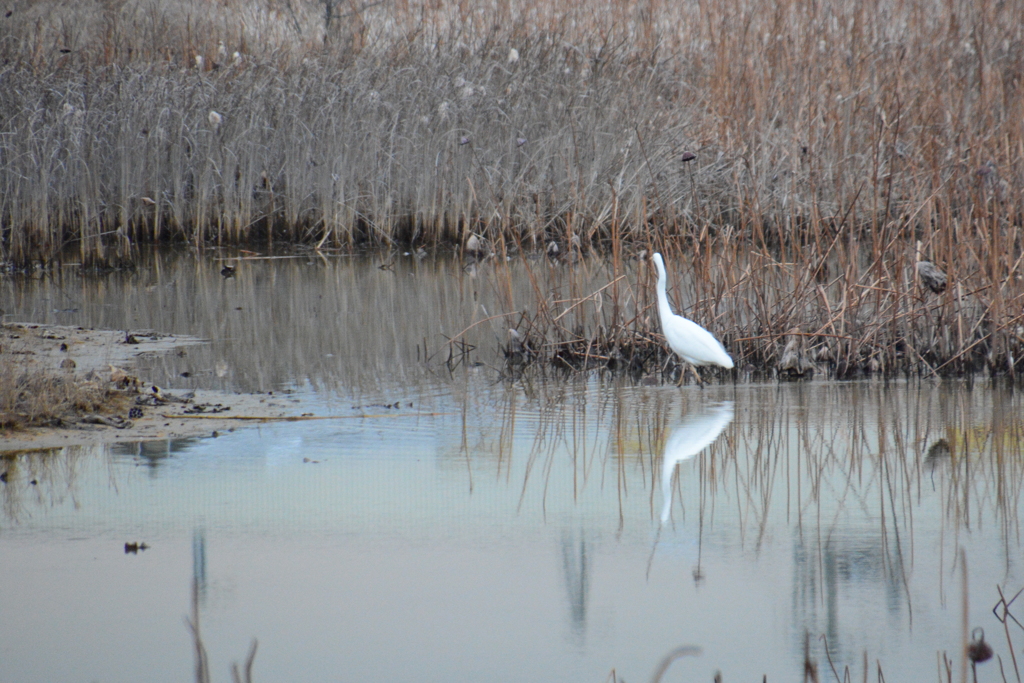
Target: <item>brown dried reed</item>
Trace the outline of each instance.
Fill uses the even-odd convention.
[[[955,285],[937,296],[917,281],[913,249],[890,249],[882,255],[838,241],[819,269],[808,269],[798,260],[782,261],[766,249],[751,251],[728,233],[720,233],[706,240],[711,253],[694,255],[691,244],[677,240],[660,246],[669,260],[669,290],[677,311],[704,326],[719,338],[736,361],[738,370],[703,369],[704,376],[806,379],[818,374],[843,379],[911,374],[927,377],[958,376],[980,371],[1015,377],[1024,355],[1024,295],[1017,281],[1004,283],[1001,293],[993,292],[977,269],[954,276]],[[513,329],[505,345],[506,373],[512,376],[540,363],[571,370],[606,368],[640,377],[653,371],[674,378],[683,369],[662,338],[654,291],[655,273],[645,260],[593,256],[574,263],[554,264],[523,259],[522,266],[495,261],[496,280],[508,279],[499,289],[509,292],[503,310],[523,312],[517,317],[504,316]],[[513,297],[512,280],[525,276],[534,284],[534,301],[523,305],[522,295]],[[546,286],[542,271],[551,268],[565,270],[559,287]],[[876,274],[873,267],[880,260],[883,274]],[[970,250],[958,250],[969,263]]]
[[[701,321],[749,362],[771,362],[781,334],[795,328],[810,336],[807,352],[834,363],[839,375],[914,366],[938,374],[980,367],[1012,373],[1021,342],[1020,235],[1024,181],[1023,7],[1020,3],[892,0],[871,3],[725,0],[713,3],[584,1],[565,11],[555,3],[369,3],[325,20],[322,12],[338,3],[233,0],[216,9],[204,3],[139,0],[96,4],[32,3],[0,21],[0,260],[15,268],[61,260],[70,244],[83,265],[131,264],[138,242],[176,240],[199,244],[281,240],[333,247],[460,244],[476,232],[500,252],[576,244],[619,262],[644,247],[688,258],[693,270],[687,295]],[[907,266],[908,247],[919,239],[929,260],[946,270],[951,287],[936,298],[919,291]],[[603,322],[604,329],[574,330],[562,341],[623,340],[621,329]],[[630,317],[615,304],[612,319],[627,323]]]
[[[21,428],[31,426],[59,426],[84,414],[97,412],[123,406],[126,392],[116,390],[110,385],[102,386],[97,382],[86,380],[69,372],[54,372],[19,369],[11,362],[0,370],[0,430]]]

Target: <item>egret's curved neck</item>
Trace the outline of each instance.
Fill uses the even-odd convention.
[[[667,276],[665,268],[660,260],[656,260],[655,263],[658,273],[658,280],[656,288],[658,299],[658,304],[660,315],[665,318],[673,314],[667,295]]]

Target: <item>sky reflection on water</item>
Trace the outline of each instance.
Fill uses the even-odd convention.
[[[409,421],[390,419],[265,425],[210,439],[7,458],[0,565],[9,587],[0,634],[2,680],[135,679],[142,661],[149,680],[181,680],[191,676],[191,645],[181,618],[188,613],[190,581],[196,572],[196,537],[203,541],[202,633],[215,679],[259,637],[255,671],[268,681],[296,676],[349,680],[604,680],[612,669],[628,680],[645,679],[665,653],[682,644],[699,645],[704,654],[673,665],[704,680],[719,668],[732,680],[798,678],[807,632],[815,659],[824,665],[824,635],[834,662],[860,672],[864,653],[893,680],[931,680],[938,652],[959,653],[960,576],[956,549],[965,547],[970,564],[971,624],[998,634],[991,611],[997,584],[1015,592],[1021,580],[1018,567],[1019,435],[1013,396],[936,387],[857,385],[710,387],[704,391],[585,382],[566,384],[563,399],[553,403],[471,377],[462,406],[439,394],[431,400],[443,415]],[[943,463],[928,462],[928,446],[939,437],[962,445]],[[691,457],[680,434],[712,444]],[[135,555],[122,552],[125,541],[145,541],[152,547]],[[674,506],[664,524],[666,473]],[[664,453],[687,460],[666,468]]]
[[[385,313],[362,328],[337,330],[347,304],[321,288],[324,280],[356,284],[364,277],[385,285],[377,295],[405,303],[371,266],[319,271],[305,289],[293,265],[262,272],[263,283],[287,279],[287,295],[268,285],[216,298],[233,285],[210,279],[216,305],[189,312],[183,298],[169,305],[175,333],[200,333],[214,342],[189,356],[150,360],[150,370],[164,372],[169,383],[294,391],[301,411],[351,416],[370,403],[401,401],[403,406],[382,418],[272,424],[234,431],[215,438],[26,454],[2,458],[9,481],[0,487],[0,681],[177,681],[193,678],[192,641],[182,618],[190,614],[195,581],[201,631],[214,680],[227,680],[229,662],[244,660],[251,638],[259,638],[255,680],[606,681],[613,668],[620,679],[646,680],[667,651],[689,643],[704,654],[674,663],[664,680],[710,680],[719,668],[726,680],[799,680],[806,641],[824,679],[829,677],[825,645],[841,678],[846,666],[856,681],[880,664],[887,680],[934,680],[942,653],[948,653],[956,680],[961,668],[961,550],[966,551],[971,627],[983,626],[1005,667],[1012,668],[1001,624],[992,615],[999,585],[1012,595],[1022,586],[1018,533],[1023,482],[1021,399],[1008,389],[924,382],[641,386],[599,375],[559,382],[529,376],[497,382],[492,358],[454,373],[416,364],[422,333],[396,341],[374,362],[374,338],[398,325]],[[130,286],[116,304],[96,307],[81,324],[121,327],[147,309]],[[477,287],[475,304],[413,314],[444,321],[451,330],[471,321],[487,287]],[[219,316],[229,316],[237,296],[252,297],[252,315],[225,322],[227,334],[215,337]],[[447,281],[449,301],[475,301],[465,282]],[[125,542],[147,542],[148,550],[124,553]],[[220,378],[212,369],[231,358],[232,372]],[[18,301],[34,311],[40,300],[25,292]],[[161,328],[158,310],[138,324]],[[301,323],[324,304],[331,315]],[[88,285],[82,300],[99,300]]]

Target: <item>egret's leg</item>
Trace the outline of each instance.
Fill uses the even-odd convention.
[[[687,372],[689,372],[693,374],[699,387],[703,390],[704,386],[704,383],[695,367],[691,364],[683,360],[683,366],[676,384],[677,387],[682,387],[684,383]]]
[[[687,366],[693,374],[696,379],[698,386],[702,391],[704,387],[704,383],[696,367],[691,364],[687,363]]]

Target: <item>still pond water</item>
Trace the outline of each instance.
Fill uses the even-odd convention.
[[[468,274],[458,262],[400,259],[387,271],[370,259],[243,261],[236,278],[222,279],[216,262],[163,253],[136,274],[91,279],[47,278],[0,282],[5,319],[200,335],[211,342],[178,355],[142,359],[143,376],[169,387],[269,392],[296,411],[341,419],[266,424],[208,438],[19,454],[2,460],[10,478],[0,489],[0,682],[195,680],[193,621],[206,651],[212,680],[228,680],[256,637],[255,681],[564,681],[649,680],[662,657],[681,645],[698,646],[703,653],[674,662],[663,681],[710,681],[718,669],[726,681],[801,681],[806,649],[825,681],[849,676],[892,681],[929,681],[961,678],[966,588],[968,631],[981,626],[999,658],[978,667],[979,681],[1015,677],[1006,634],[993,612],[1001,587],[1008,599],[1024,585],[1019,524],[1024,466],[1021,399],[1010,390],[981,383],[895,382],[712,383],[705,389],[606,376],[499,378],[504,322],[481,322],[463,337],[476,348],[466,362],[446,364],[445,339],[492,315],[529,306],[534,288],[600,287],[601,268],[572,284],[560,269],[537,263],[499,274],[486,265]],[[1009,634],[1019,655],[1024,632],[1011,622]],[[126,542],[148,545],[126,554]]]

